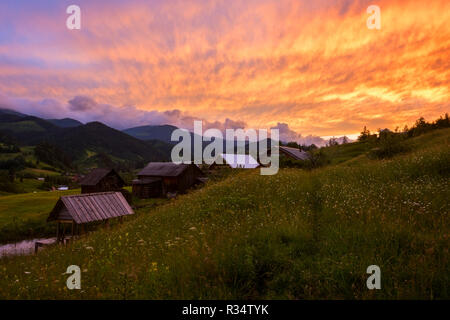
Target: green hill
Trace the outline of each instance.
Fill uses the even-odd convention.
[[[131,161],[157,161],[168,160],[170,154],[166,153],[166,150],[161,150],[153,147],[152,143],[147,143],[132,137],[122,132],[109,127],[99,122],[92,122],[85,125],[63,130],[57,135],[50,135],[43,137],[46,141],[59,147],[70,157],[76,161],[84,160],[90,156],[100,153],[104,153],[111,157]]]
[[[47,121],[59,127],[65,128],[69,128],[76,127],[84,124],[79,121],[74,119],[69,118],[65,118],[63,119],[47,119]]]
[[[46,120],[36,117],[4,112],[0,112],[0,133],[12,137],[22,146],[35,146],[45,142],[57,147],[74,164],[81,167],[88,167],[105,165],[101,160],[107,154],[108,160],[117,164],[126,162],[133,166],[142,166],[149,161],[166,161],[170,159],[171,145],[162,141],[151,140],[143,141],[122,132],[109,127],[99,122],[92,122],[85,125],[73,119]]]
[[[142,140],[159,140],[167,143],[174,144],[171,140],[171,135],[173,131],[177,129],[177,127],[169,125],[156,125],[152,126],[148,125],[149,126],[141,126],[127,129],[123,130],[123,132],[136,138]]]
[[[0,108],[0,116],[7,115],[24,116],[25,116],[25,115],[19,112],[9,109]]]
[[[384,160],[370,159],[362,154],[357,160],[309,171],[298,169],[283,169],[275,176],[261,176],[258,171],[244,171],[180,197],[154,209],[140,209],[134,217],[116,228],[99,230],[67,247],[48,248],[37,255],[11,258],[0,261],[0,298],[31,299],[104,299],[108,298],[123,299],[141,298],[152,299],[446,299],[450,297],[449,287],[448,258],[450,227],[449,219],[450,129],[442,129],[408,140],[409,151]],[[82,269],[82,290],[66,290],[64,270],[73,263]],[[382,290],[368,290],[366,268],[376,264],[381,268]]]
[[[47,192],[41,192],[2,196],[0,203],[0,243],[18,241],[26,238],[54,236],[54,227],[46,223],[46,218],[48,214],[53,207],[60,196],[79,193],[80,189],[76,190]]]
[[[158,140],[143,141],[120,131],[109,127],[99,122],[93,122],[85,125],[73,119],[48,120],[0,109],[0,195],[16,193],[30,192],[48,189],[48,185],[37,181],[36,178],[40,177],[60,175],[69,172],[82,173],[93,167],[113,167],[120,171],[130,173],[135,169],[143,167],[148,161],[169,161],[172,145]],[[60,183],[67,184],[70,177],[61,176],[55,179]]]

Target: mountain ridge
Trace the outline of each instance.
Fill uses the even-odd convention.
[[[65,154],[75,163],[81,165],[90,165],[97,163],[99,159],[106,158],[115,163],[128,162],[134,167],[144,166],[146,162],[153,161],[169,161],[172,145],[164,142],[152,139],[145,141],[137,139],[119,130],[110,127],[100,122],[96,121],[74,126],[70,126],[76,124],[71,119],[67,118],[69,123],[65,123],[65,127],[58,126],[47,120],[32,116],[25,115],[21,116],[0,112],[0,131],[3,133],[15,138],[21,146],[36,146],[45,142],[59,148]]]
[[[47,119],[45,120],[59,127],[64,128],[69,128],[76,127],[82,125],[83,125],[83,123],[75,119],[69,118],[64,118],[60,119]]]

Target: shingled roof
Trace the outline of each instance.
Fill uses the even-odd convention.
[[[295,159],[296,160],[307,160],[309,157],[308,153],[299,149],[295,148],[287,147],[283,146],[279,146],[279,150],[283,153],[290,157]]]
[[[82,194],[67,196],[62,196],[58,201],[48,217],[47,221],[52,221],[60,219],[60,215],[64,216],[64,220],[73,220],[75,223],[80,224],[109,219],[126,215],[134,214],[134,212],[120,192],[105,192],[101,193]]]
[[[174,177],[178,176],[184,172],[189,166],[193,166],[200,171],[198,167],[192,164],[177,164],[170,162],[150,162],[147,166],[138,173],[138,176],[145,176],[168,177]]]
[[[132,184],[150,184],[155,183],[163,180],[160,178],[144,177],[145,178],[137,179],[132,180]]]
[[[80,181],[80,185],[93,186],[94,186],[104,178],[112,172],[113,172],[123,181],[119,174],[116,173],[114,169],[95,168]]]

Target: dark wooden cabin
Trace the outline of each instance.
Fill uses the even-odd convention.
[[[284,156],[288,158],[290,158],[294,160],[307,160],[309,157],[308,153],[302,150],[296,148],[281,146],[279,146],[279,150],[280,156]]]
[[[132,194],[137,197],[142,199],[162,197],[163,196],[162,183],[162,178],[144,177],[140,179],[136,179],[132,181]]]
[[[113,169],[95,168],[80,181],[81,189],[81,194],[88,193],[104,192],[115,191],[120,191],[125,184],[123,180],[117,172]]]
[[[63,241],[66,236],[66,226],[69,224],[71,237],[80,233],[79,227],[89,223],[101,221],[107,222],[113,218],[121,218],[122,216],[134,214],[134,212],[120,192],[106,192],[102,193],[82,194],[77,195],[65,196],[60,197],[48,218],[46,222],[57,221],[57,230],[56,232],[57,242]]]
[[[138,179],[133,181],[133,195],[143,198],[147,198],[155,196],[165,196],[169,193],[184,193],[195,184],[205,182],[202,178],[204,175],[202,171],[194,164],[177,164],[169,162],[151,162],[143,169],[138,174]]]

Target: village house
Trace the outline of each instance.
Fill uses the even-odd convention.
[[[113,191],[120,191],[125,184],[123,180],[117,172],[113,169],[96,168],[80,180],[81,190],[81,194],[88,193],[104,192]]]
[[[70,230],[67,230],[67,236],[71,236],[78,235],[85,225],[91,223],[101,221],[108,223],[111,218],[121,218],[124,216],[134,214],[134,212],[120,192],[102,192],[104,193],[81,194],[77,195],[63,196],[59,199],[48,217],[47,222],[57,221],[56,237],[58,242],[63,242],[66,237],[66,226],[69,226]]]
[[[169,193],[184,193],[193,186],[204,181],[202,178],[204,175],[202,171],[194,164],[177,164],[170,162],[150,162],[147,166],[138,173],[138,179],[132,181],[132,194],[140,198],[165,197]]]

